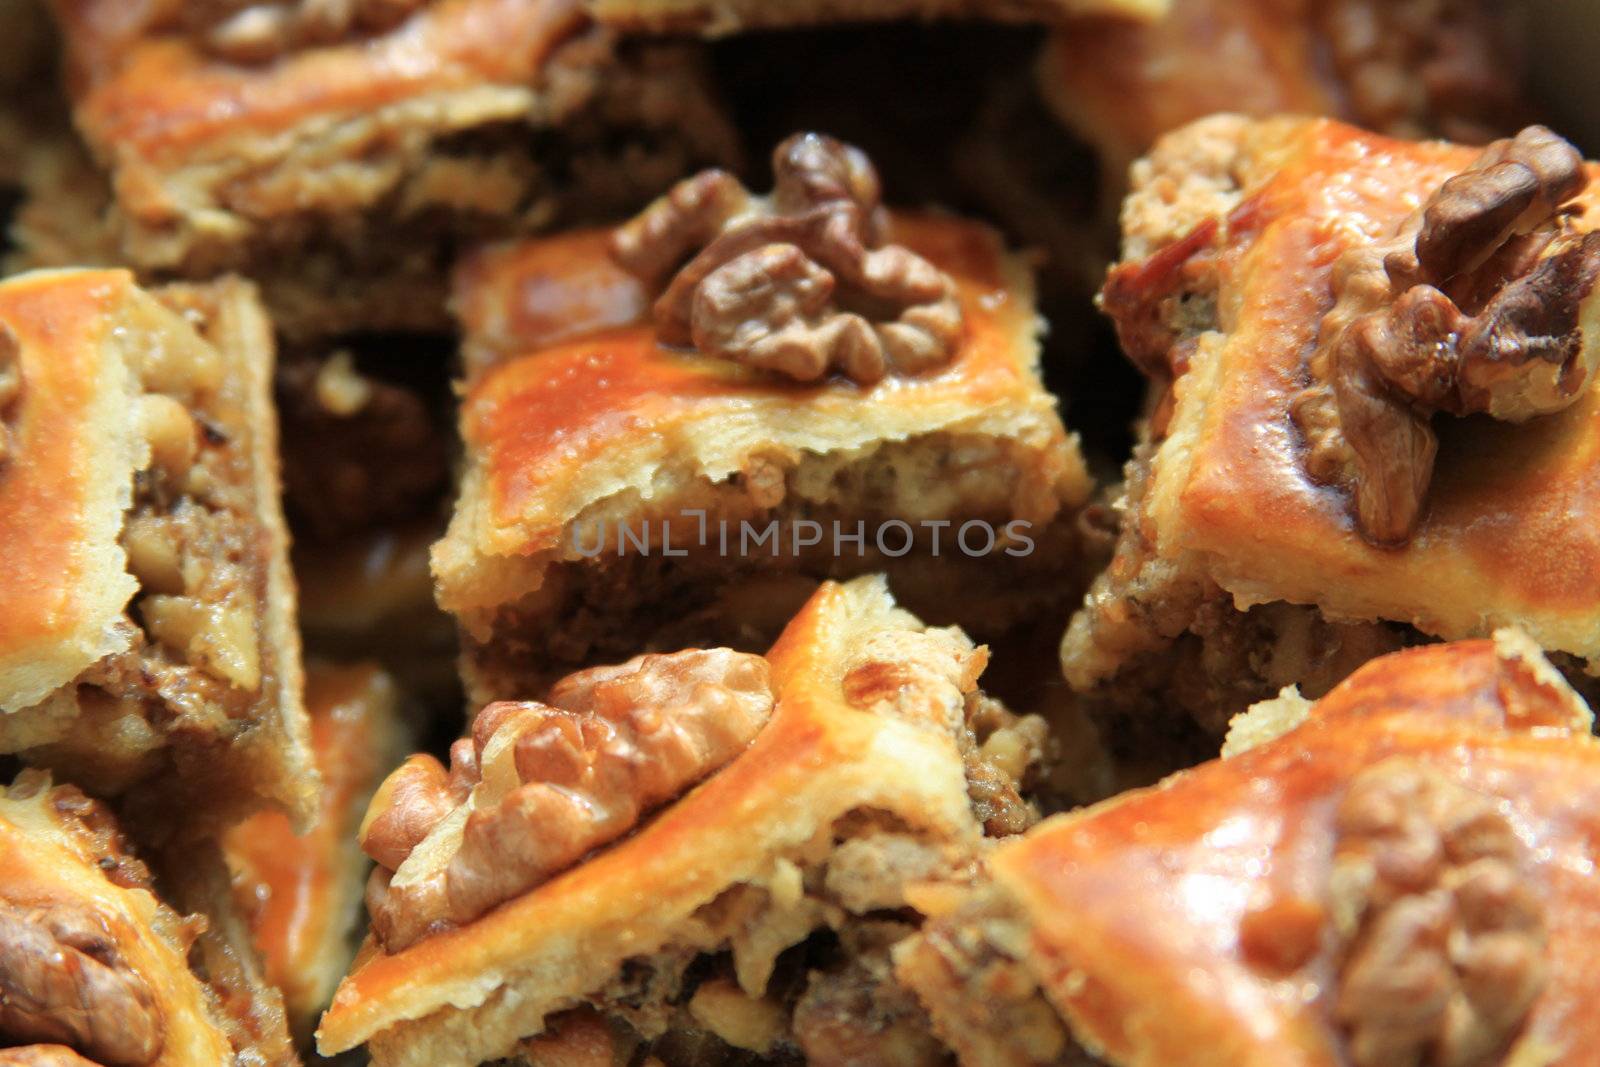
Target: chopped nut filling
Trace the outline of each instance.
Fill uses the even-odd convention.
[[[1363,535],[1377,543],[1404,543],[1420,521],[1438,447],[1431,415],[1484,413],[1513,423],[1563,410],[1579,397],[1600,359],[1600,347],[1584,344],[1583,326],[1600,273],[1600,233],[1575,234],[1566,206],[1589,182],[1580,155],[1572,146],[1543,127],[1529,127],[1515,138],[1491,145],[1471,168],[1448,181],[1385,242],[1347,251],[1334,268],[1335,305],[1325,318],[1309,366],[1313,384],[1294,399],[1293,416],[1307,442],[1307,471],[1314,480],[1352,493],[1356,522]]]
[[[926,925],[922,933],[895,951],[895,967],[898,980],[911,987],[933,1016],[935,1031],[965,1062],[1008,1067],[1054,1064],[1088,1067],[1099,1063],[1077,1045],[1026,963],[1029,931],[1009,900],[993,889],[976,894],[954,913]]]
[[[1468,1067],[1500,1061],[1547,981],[1545,917],[1538,891],[1528,880],[1526,848],[1494,801],[1410,760],[1396,759],[1372,767],[1353,780],[1337,814],[1338,842],[1331,885],[1333,922],[1344,943],[1334,1013],[1347,1032],[1351,1061],[1359,1067],[1380,1067],[1400,1063]]]
[[[619,264],[662,292],[653,309],[661,341],[811,382],[837,371],[859,383],[872,384],[891,374],[916,374],[942,365],[954,357],[962,336],[963,318],[951,278],[904,246],[885,244],[887,224],[876,171],[859,150],[817,134],[800,134],[780,144],[774,155],[775,189],[769,198],[754,197],[726,172],[714,169],[682,182],[614,235],[613,250]]]
[[[546,702],[504,702],[485,708],[475,721],[471,746],[457,745],[456,786],[425,756],[408,761],[380,790],[379,801],[391,806],[368,819],[361,844],[374,859],[403,861],[394,869],[376,870],[369,898],[375,927],[391,950],[399,950],[440,924],[468,922],[497,904],[539,884],[592,850],[626,833],[646,813],[670,801],[744,750],[767,721],[773,706],[766,661],[761,657],[721,649],[640,656],[620,666],[594,668],[569,676],[551,689]],[[405,877],[412,855],[435,861],[421,877]],[[433,819],[423,839],[412,840]]]
[[[154,1061],[163,1049],[163,1029],[150,988],[121,959],[114,939],[96,914],[74,904],[21,905],[0,899],[0,1040],[65,1044],[107,1067],[141,1067]]]

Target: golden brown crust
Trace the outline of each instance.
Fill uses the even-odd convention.
[[[1362,539],[1339,493],[1317,484],[1304,471],[1305,444],[1289,413],[1332,298],[1334,265],[1343,253],[1393,231],[1426,195],[1473,162],[1475,151],[1443,144],[1395,142],[1328,121],[1232,125],[1228,127],[1237,186],[1217,207],[1184,194],[1182,152],[1157,150],[1164,169],[1149,170],[1129,203],[1130,245],[1146,255],[1200,224],[1221,223],[1204,250],[1217,316],[1185,337],[1164,440],[1153,460],[1153,480],[1141,516],[1158,556],[1214,580],[1242,606],[1274,600],[1313,604],[1336,617],[1392,619],[1449,639],[1477,635],[1496,625],[1520,625],[1545,647],[1587,657],[1600,654],[1592,584],[1582,577],[1600,566],[1600,536],[1587,517],[1600,508],[1593,470],[1600,439],[1593,431],[1600,396],[1590,390],[1564,413],[1520,425],[1445,420],[1427,511],[1407,545],[1380,549]],[[1594,192],[1579,197],[1569,223],[1580,237],[1592,227]],[[1220,127],[1215,120],[1174,136],[1173,149]]]
[[[1019,952],[1085,1046],[1117,1064],[1323,1064],[1383,1062],[1377,1050],[1411,1046],[1424,1062],[1551,1062],[1594,1045],[1593,1016],[1581,1008],[1593,995],[1595,943],[1579,933],[1598,903],[1585,858],[1597,826],[1592,794],[1600,747],[1589,734],[1589,712],[1534,651],[1508,633],[1498,640],[1433,646],[1375,660],[1321,701],[1298,728],[1163,783],[1046,824],[993,858],[995,876],[1030,932]],[[1419,952],[1404,956],[1420,986],[1380,996],[1382,983],[1398,977],[1379,960],[1420,935]],[[1429,972],[1434,933],[1452,932],[1450,961]],[[1422,989],[1459,1004],[1434,1014]]]
[[[429,91],[456,89],[482,82],[515,85],[528,84],[552,48],[582,22],[575,0],[438,0],[397,33],[308,52],[260,69],[218,62],[197,42],[179,34],[150,33],[128,14],[120,0],[58,0],[57,8],[73,61],[73,81],[79,97],[78,119],[92,144],[110,147],[124,165],[138,163],[157,168],[175,155],[236,137],[269,137],[319,115],[367,111]]]
[[[139,460],[140,439],[132,415],[138,383],[127,369],[113,331],[132,297],[132,278],[124,271],[28,275],[0,285],[0,320],[16,347],[9,374],[16,379],[15,394],[4,409],[7,448],[0,474],[0,542],[6,546],[7,565],[0,574],[0,595],[9,607],[0,616],[0,709],[17,710],[33,705],[104,656],[127,647],[127,638],[113,627],[138,585],[129,574],[117,538]]]

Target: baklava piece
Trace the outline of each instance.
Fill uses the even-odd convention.
[[[1298,683],[1314,698],[1368,657],[1428,638],[1467,639],[1508,624],[1524,628],[1576,681],[1600,653],[1600,604],[1592,578],[1600,563],[1600,393],[1588,385],[1600,348],[1600,243],[1589,170],[1568,143],[1538,126],[1484,149],[1391,140],[1327,120],[1212,118],[1170,136],[1135,171],[1137,187],[1124,209],[1125,261],[1112,271],[1102,297],[1129,357],[1155,382],[1143,442],[1128,470],[1118,550],[1062,645],[1068,680],[1125,724],[1169,724],[1163,709],[1187,712],[1215,739],[1233,709]]]
[[[261,812],[230,829],[223,839],[223,849],[241,911],[262,962],[263,979],[282,992],[291,1027],[298,1040],[308,1043],[317,1015],[326,1007],[354,955],[358,943],[365,881],[370,865],[357,846],[357,832],[369,800],[382,778],[401,761],[406,746],[396,686],[383,671],[368,665],[336,666],[314,663],[308,667],[306,696],[313,750],[322,781],[314,823],[300,836],[282,812]]]
[[[1055,21],[1089,15],[1141,21],[1163,14],[1174,0],[584,0],[586,6],[599,21],[629,29],[696,31],[713,37],[748,30],[908,18],[982,18],[1009,21]]]
[[[958,630],[929,628],[892,603],[881,576],[822,586],[765,657],[722,648],[654,654],[570,675],[536,701],[491,704],[452,751],[449,769],[427,756],[412,757],[382,785],[363,826],[362,845],[379,864],[367,896],[375,933],[320,1024],[324,1055],[365,1043],[377,1065],[473,1065],[505,1056],[546,1064],[557,1051],[599,1047],[626,1063],[654,1055],[671,1066],[711,1062],[924,1063],[939,1055],[916,1003],[889,976],[888,947],[917,928],[922,899],[948,895],[967,880],[990,839],[1023,831],[1036,817],[1024,794],[1045,740],[1042,720],[1012,715],[976,686],[988,654]]]
[[[200,277],[235,269],[259,281],[279,327],[295,337],[362,329],[446,328],[443,295],[452,250],[465,239],[540,229],[564,218],[610,217],[633,209],[696,167],[728,160],[734,153],[732,133],[711,98],[692,45],[669,42],[617,43],[587,21],[575,0],[409,0],[344,3],[302,0],[127,4],[122,0],[54,0],[68,50],[76,124],[113,183],[115,236],[120,256],[149,278]]]
[[[756,198],[725,172],[692,178],[624,227],[490,249],[466,261],[458,277],[456,307],[465,324],[468,379],[461,418],[468,459],[452,528],[433,553],[441,605],[461,620],[474,701],[532,696],[555,677],[548,670],[623,658],[645,649],[707,642],[762,650],[819,578],[889,570],[897,596],[934,623],[962,623],[983,639],[1062,608],[1079,586],[1073,517],[1091,489],[1081,457],[1037,375],[1037,331],[1029,274],[986,228],[950,218],[883,213],[871,165],[856,151],[826,137],[799,135],[778,148],[774,195]]]
[[[234,280],[145,292],[123,271],[33,272],[0,283],[0,542],[5,560],[0,588],[0,751],[58,771],[97,795],[121,795],[157,816],[136,829],[162,835],[216,829],[269,802],[302,819],[312,810],[316,786],[307,744],[294,599],[278,492],[275,426],[269,393],[273,352],[270,328],[249,284]]]
[[[70,786],[52,786],[48,774],[30,769],[0,794],[0,1019],[0,1062],[11,1067],[210,1067],[231,1063],[289,1067],[296,1063],[276,993],[247,979],[253,962],[233,956],[216,934],[232,921],[226,914],[169,907],[146,865],[130,849],[109,809]]]
[[[1475,1067],[1590,1063],[1600,1038],[1593,1002],[1600,989],[1600,942],[1592,935],[1600,897],[1593,869],[1600,757],[1589,711],[1530,642],[1512,630],[1494,638],[1409,650],[1373,662],[1315,705],[1290,694],[1238,717],[1223,758],[1079,813],[1059,816],[993,852],[990,882],[896,951],[897,974],[926,1003],[938,1032],[970,1067],[1084,1062],[1171,1067]]]
[[[1166,17],[1149,20],[1083,19],[1062,25],[1042,54],[1039,72],[1040,91],[1064,122],[1099,152],[1114,190],[1120,190],[1125,169],[1163,134],[1216,112],[1319,115],[1339,118],[1392,136],[1415,137],[1436,134],[1477,144],[1516,127],[1527,112],[1522,96],[1521,13],[1498,0],[1173,0]]]

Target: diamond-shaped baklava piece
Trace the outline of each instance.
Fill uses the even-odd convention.
[[[1068,632],[1063,649],[1069,680],[1130,723],[1160,721],[1159,707],[1189,712],[1215,737],[1232,709],[1297,682],[1315,697],[1370,656],[1428,637],[1459,639],[1519,625],[1565,668],[1600,657],[1600,599],[1590,578],[1600,566],[1600,394],[1588,381],[1600,352],[1600,242],[1591,173],[1571,146],[1537,126],[1486,149],[1391,140],[1330,121],[1217,117],[1172,135],[1135,169],[1136,189],[1125,206],[1126,260],[1112,271],[1103,298],[1129,356],[1156,382],[1143,443],[1130,467],[1118,555]]]
[[[1073,517],[1091,490],[1084,463],[1038,376],[1038,328],[1028,270],[984,227],[942,216],[883,215],[870,166],[852,149],[810,134],[792,139],[778,151],[779,189],[771,199],[753,197],[720,171],[689,180],[627,227],[491,248],[466,261],[458,276],[456,307],[465,324],[468,379],[460,418],[468,457],[452,527],[433,555],[441,605],[463,622],[469,683],[478,702],[535,693],[557,668],[705,641],[762,649],[819,577],[888,570],[897,596],[928,619],[963,624],[983,638],[1061,607],[1078,583]]]
[[[1600,754],[1589,711],[1526,638],[1506,630],[1493,639],[1405,651],[1373,662],[1315,705],[1288,695],[1237,718],[1223,758],[1087,810],[1051,820],[994,851],[991,882],[897,951],[897,973],[927,1004],[937,1030],[971,1067],[1076,1062],[1173,1067],[1391,1067],[1397,1063],[1475,1065],[1586,1062],[1600,1038],[1592,1003],[1600,988],[1600,942],[1593,936],[1600,886],[1593,875]]]
[[[251,286],[235,280],[145,292],[123,270],[28,273],[0,283],[0,540],[5,561],[0,586],[0,750],[59,771],[96,794],[130,794],[165,814],[152,833],[217,828],[268,801],[304,818],[316,793],[302,705],[299,642],[278,490],[275,423],[270,398],[273,337]]]
[[[539,229],[562,217],[603,217],[633,209],[693,168],[732,156],[732,133],[711,99],[695,54],[676,42],[619,45],[588,22],[574,0],[431,0],[417,3],[331,4],[313,0],[253,3],[149,4],[130,10],[122,0],[57,0],[68,52],[76,122],[97,161],[111,173],[115,254],[150,276],[201,277],[236,269],[260,282],[279,328],[298,336],[361,328],[442,328],[446,273],[456,244],[464,239]],[[82,194],[44,189],[41,198]]]
[[[536,701],[491,705],[453,750],[449,770],[428,756],[413,757],[380,788],[362,830],[363,847],[380,863],[368,895],[375,933],[320,1024],[319,1041],[325,1055],[366,1042],[376,1064],[470,1065],[516,1054],[526,1038],[543,1047],[577,1041],[603,1022],[621,1058],[647,1045],[676,1062],[685,1041],[716,1051],[810,1056],[815,1062],[922,1062],[938,1052],[915,1006],[888,976],[887,948],[918,923],[918,893],[935,896],[967,878],[990,838],[1024,830],[1034,816],[1019,792],[1043,749],[1043,721],[1013,716],[976,686],[988,655],[957,630],[929,628],[893,604],[881,577],[821,586],[765,657],[716,648],[657,654],[569,676]]]

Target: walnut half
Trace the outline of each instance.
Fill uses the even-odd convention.
[[[726,172],[711,170],[681,183],[614,234],[612,249],[617,262],[648,285],[662,290],[653,312],[661,341],[810,382],[836,371],[859,383],[872,384],[891,374],[916,374],[942,365],[953,358],[963,336],[963,314],[950,276],[905,247],[884,243],[886,224],[877,174],[864,153],[831,138],[808,132],[788,138],[774,153],[775,190],[768,198],[754,197]]]
[[[1343,948],[1333,1013],[1346,1032],[1350,1060],[1358,1067],[1391,1067],[1399,1064],[1471,1067],[1500,1061],[1515,1039],[1547,979],[1544,908],[1529,878],[1526,848],[1494,800],[1455,783],[1416,761],[1396,758],[1369,768],[1352,781],[1336,815],[1337,841],[1332,878],[1332,911]]]
[[[758,656],[714,649],[640,656],[621,665],[581,671],[555,684],[544,702],[503,702],[486,707],[474,723],[473,738],[455,744],[450,775],[429,757],[413,757],[380,788],[362,831],[362,847],[380,864],[367,894],[374,927],[390,951],[397,951],[434,930],[469,921],[574,864],[588,852],[625,834],[646,813],[667,803],[745,750],[768,719],[774,706],[766,660]],[[413,859],[428,865],[425,871],[407,872]]]
[[[1469,169],[1445,182],[1387,241],[1345,252],[1334,268],[1335,305],[1324,319],[1309,365],[1312,384],[1292,401],[1293,418],[1307,442],[1307,469],[1313,480],[1351,493],[1358,527],[1365,537],[1382,545],[1406,542],[1420,521],[1438,447],[1431,416],[1484,413],[1513,423],[1563,410],[1578,399],[1600,361],[1600,344],[1585,340],[1585,327],[1600,311],[1594,295],[1600,275],[1600,233],[1575,233],[1568,204],[1589,181],[1579,152],[1553,132],[1536,126],[1490,146]]]
[[[0,900],[0,1043],[33,1043],[68,1046],[104,1067],[139,1067],[154,1062],[165,1044],[163,1026],[148,986],[121,959],[114,940],[101,919],[81,906],[61,903],[26,905]],[[65,1063],[73,1060],[44,1048],[33,1055],[38,1062],[51,1062],[46,1053]]]

